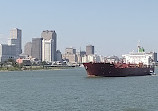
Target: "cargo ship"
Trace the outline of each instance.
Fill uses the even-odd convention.
[[[151,66],[143,65],[143,63],[135,64],[118,63],[100,63],[91,62],[87,63],[83,63],[84,66],[87,72],[88,76],[92,76],[91,77],[95,76],[112,77],[118,77],[135,76],[139,76],[152,75],[150,74],[154,73],[154,66]]]

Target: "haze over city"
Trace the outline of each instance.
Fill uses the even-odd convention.
[[[103,55],[120,55],[136,49],[137,44],[140,39],[141,45],[148,51],[158,51],[158,43],[157,45],[158,37],[158,17],[157,13],[158,9],[158,1],[154,0],[149,1],[145,0],[118,0],[120,1],[114,0],[110,1],[104,0],[82,0],[78,1],[74,0],[38,0],[30,1],[32,0],[23,1],[17,0],[16,1],[6,0],[5,1],[1,1],[0,8],[1,17],[0,22],[1,25],[0,30],[0,36],[1,40],[0,43],[7,43],[9,36],[9,32],[11,29],[16,27],[22,29],[22,45],[24,46],[26,42],[30,42],[32,38],[37,37],[41,37],[41,32],[44,30],[55,30],[57,33],[57,48],[64,52],[65,48],[71,46],[77,49],[85,50],[85,45],[91,44],[95,46],[95,53]]]

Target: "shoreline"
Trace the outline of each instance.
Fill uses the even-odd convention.
[[[75,67],[70,67],[64,66],[60,67],[62,66],[57,67],[59,66],[54,67],[50,67],[36,66],[26,66],[21,68],[11,67],[6,67],[0,68],[0,72],[6,72],[19,71],[34,71],[47,70],[57,70],[68,69],[77,68]]]

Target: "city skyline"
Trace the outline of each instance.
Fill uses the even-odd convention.
[[[95,53],[106,56],[111,55],[121,55],[129,52],[136,49],[137,44],[140,39],[141,45],[148,51],[154,51],[158,52],[157,36],[158,26],[158,17],[157,13],[158,7],[158,1],[152,0],[153,1],[142,0],[136,1],[138,0],[127,1],[123,0],[117,1],[107,1],[101,0],[97,1],[93,0],[79,1],[73,1],[71,0],[67,1],[61,0],[57,1],[51,0],[29,1],[18,1],[18,2],[7,0],[1,2],[0,12],[1,14],[1,18],[0,25],[1,23],[0,32],[1,43],[7,43],[9,36],[9,32],[12,28],[16,27],[22,30],[23,36],[22,47],[24,47],[25,43],[30,41],[34,38],[40,38],[40,35],[43,30],[56,30],[58,37],[57,42],[58,46],[57,49],[60,49],[63,54],[65,48],[70,46],[74,47],[78,50],[80,49],[85,50],[85,45],[91,44],[95,46]]]

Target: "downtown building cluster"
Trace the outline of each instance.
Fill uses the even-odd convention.
[[[55,31],[53,30],[46,30],[41,33],[41,38],[32,38],[32,42],[27,42],[24,47],[24,53],[25,57],[29,56],[29,59],[32,58],[35,60],[40,62],[45,61],[47,63],[53,62],[54,61],[58,61],[59,57],[56,56],[62,56],[60,55],[59,55],[60,51],[58,50],[56,50],[57,44],[57,35]],[[59,61],[61,61],[60,59]]]
[[[86,51],[78,51],[77,53],[76,49],[72,48],[67,48],[65,49],[65,53],[62,54],[59,49],[58,51],[57,48],[57,35],[55,31],[56,30],[45,30],[41,33],[41,37],[37,38],[32,38],[32,40],[31,42],[27,42],[24,47],[24,53],[22,53],[22,30],[17,28],[13,28],[15,29],[10,30],[10,35],[8,39],[8,44],[0,44],[0,62],[4,62],[9,60],[7,59],[13,59],[17,61],[18,63],[22,63],[24,61],[30,61],[28,62],[29,64],[33,61],[34,63],[34,61],[50,63],[58,63],[60,64],[65,63],[76,64],[80,64],[84,62],[91,62],[100,61],[98,56],[95,54],[94,53],[94,46],[90,45],[86,46]]]
[[[14,59],[14,60],[18,59],[18,61],[23,61],[20,59],[27,60],[25,61],[30,60],[33,58],[34,58],[41,62],[42,61],[50,62],[52,61],[56,61],[57,59],[56,42],[56,36],[57,36],[55,31],[49,31],[47,30],[42,32],[41,37],[42,38],[33,38],[32,41],[27,43],[25,48],[25,52],[28,52],[28,56],[24,54],[22,54],[22,30],[18,29],[19,28],[15,28],[10,31],[10,36],[8,40],[8,44],[0,44],[0,62],[4,62],[9,60],[7,59]]]
[[[8,60],[9,59],[14,59],[18,58],[18,57],[22,52],[22,31],[19,29],[15,28],[10,31],[10,36],[8,40],[8,44],[0,44],[0,62],[3,62]]]
[[[65,52],[66,53],[62,54],[62,59],[68,61],[69,63],[76,64],[81,64],[87,62],[104,62],[103,57],[101,56],[96,55],[94,52],[94,46],[92,45],[87,45],[86,47],[86,51],[81,51],[81,50],[77,52],[76,49],[72,48],[67,48],[66,47]]]
[[[46,30],[41,33],[41,38],[32,38],[32,42],[27,42],[24,47],[24,55],[28,55],[30,59],[31,58],[40,62],[45,62],[49,64],[76,64],[74,65],[80,64],[86,62],[102,62],[99,60],[104,60],[99,58],[102,56],[96,56],[98,55],[94,54],[94,46],[90,45],[86,46],[86,51],[79,51],[77,52],[75,48],[67,48],[65,49],[65,53],[62,54],[59,49],[58,51],[57,48],[57,35],[55,31],[50,30]]]
[[[39,60],[43,62],[43,61],[49,64],[65,64],[74,65],[81,64],[85,62],[101,62],[100,59],[101,56],[96,56],[98,55],[94,54],[94,46],[90,45],[86,46],[86,51],[79,51],[77,52],[75,48],[69,47],[65,49],[65,53],[62,54],[60,51],[61,50],[55,50],[56,48],[57,47],[52,44],[51,44],[50,40],[46,42],[47,41],[43,39],[44,36],[41,37],[43,38],[32,38],[32,42],[29,42],[25,44],[24,49],[24,54],[27,55],[32,58]],[[46,32],[44,30],[41,35]],[[48,31],[47,30],[48,33],[52,31]],[[56,37],[54,37],[55,39],[56,42]]]

